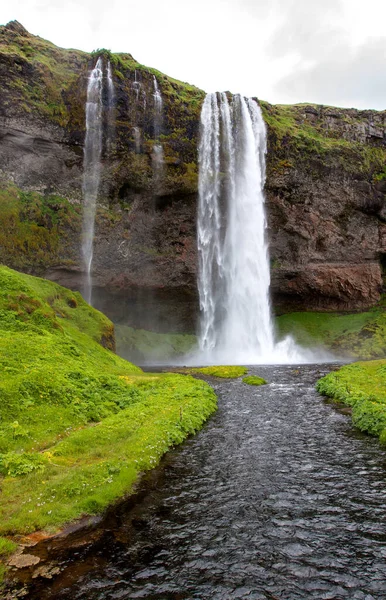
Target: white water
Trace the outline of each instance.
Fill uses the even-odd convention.
[[[141,151],[141,135],[140,128],[137,126],[136,125],[133,129],[134,138],[135,142],[135,150],[138,155]]]
[[[236,95],[229,104],[226,93],[206,95],[201,114],[201,133],[199,149],[199,182],[198,241],[199,269],[198,282],[201,316],[199,340],[199,353],[191,361],[203,363],[247,364],[309,361],[311,357],[299,349],[291,338],[276,342],[270,307],[269,294],[270,277],[264,201],[266,130],[260,109],[256,102]]]
[[[115,91],[112,72],[110,61],[108,61],[107,66],[107,149],[110,154],[113,150],[115,139],[115,106],[116,102],[115,95]]]
[[[138,120],[139,101],[139,97],[141,90],[142,86],[141,82],[138,81],[137,76],[137,69],[134,72],[134,80],[132,84],[132,87],[135,92],[136,99],[135,103],[134,118],[134,123],[136,123],[133,128],[133,133],[135,144],[135,150],[138,155],[141,151],[141,131],[138,125],[137,126]],[[146,94],[144,90],[141,91],[145,99],[146,104]]]
[[[102,102],[103,68],[102,59],[100,56],[88,79],[86,110],[86,133],[84,149],[83,201],[82,246],[82,253],[86,274],[84,296],[87,302],[91,303],[92,288],[91,267],[92,267],[96,204],[100,179],[100,167],[102,147]]]
[[[164,164],[164,157],[163,148],[159,140],[159,137],[162,129],[163,113],[163,101],[156,77],[153,75],[154,89],[153,97],[154,101],[154,137],[156,141],[155,145],[153,147],[152,159],[153,169],[154,187],[157,193],[159,191],[162,183]]]

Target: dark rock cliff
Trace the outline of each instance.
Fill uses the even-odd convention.
[[[79,286],[82,278],[80,252],[83,145],[85,134],[85,105],[88,74],[98,55],[104,55],[104,69],[110,60],[117,97],[113,118],[105,112],[105,130],[93,269],[95,285],[108,290],[147,290],[185,297],[196,307],[196,253],[195,230],[197,190],[197,146],[200,110],[204,92],[137,63],[130,54],[113,54],[103,49],[91,55],[73,50],[64,50],[27,32],[19,23],[13,22],[0,29],[0,216],[3,226],[0,235],[0,259],[10,266],[46,276],[73,287]],[[386,262],[386,145],[385,128],[386,112],[350,110],[308,105],[274,106],[260,102],[269,131],[266,186],[273,301],[278,308],[354,309],[373,305],[378,299],[382,284],[382,267]],[[153,177],[154,115],[154,75],[165,101],[160,139],[164,150],[165,166],[161,177]]]

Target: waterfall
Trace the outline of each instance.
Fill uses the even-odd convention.
[[[107,67],[107,149],[109,154],[112,152],[115,139],[115,91],[112,73],[111,64],[108,60]]]
[[[163,102],[161,92],[160,92],[157,80],[155,76],[153,76],[154,92],[153,96],[154,102],[154,137],[156,142],[153,149],[152,159],[153,165],[154,188],[158,192],[162,181],[164,162],[164,157],[162,145],[160,143],[159,139],[162,128],[163,114]]]
[[[153,76],[154,90],[153,99],[154,97],[154,136],[157,141],[160,134],[162,122],[163,102],[161,92],[160,92],[157,80],[155,76]]]
[[[135,124],[133,128],[133,132],[135,145],[135,150],[138,155],[141,151],[141,131],[137,123],[138,123],[139,96],[141,90],[142,84],[138,81],[137,76],[137,71],[135,68],[134,75],[134,81],[132,84],[132,88],[135,92],[136,98],[135,104],[134,119]],[[146,98],[145,92],[143,91],[144,98]]]
[[[82,247],[82,254],[87,276],[85,286],[84,295],[87,302],[91,303],[92,284],[91,277],[91,270],[93,255],[93,247],[96,205],[100,178],[100,166],[102,147],[102,99],[103,69],[102,58],[99,57],[95,66],[90,75],[88,80],[86,110],[86,133],[84,149],[83,201]]]
[[[266,130],[260,108],[255,101],[236,95],[229,104],[226,93],[206,95],[201,114],[201,131],[199,147],[199,199],[197,228],[199,267],[198,282],[201,317],[199,340],[201,362],[224,362],[230,364],[240,363],[283,362],[301,359],[291,338],[276,344],[269,300],[270,277],[264,204]]]

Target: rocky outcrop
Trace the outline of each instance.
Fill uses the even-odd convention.
[[[386,156],[385,127],[386,113],[306,105],[274,106],[260,102],[269,132],[266,191],[274,305],[280,310],[308,308],[349,310],[373,305],[379,297],[386,260]],[[202,91],[138,64],[130,54],[113,55],[103,49],[104,67],[111,61],[116,95],[114,115],[115,142],[107,142],[109,124],[105,115],[105,138],[93,265],[95,285],[106,290],[135,295],[134,290],[150,290],[179,298],[186,293],[192,306],[196,305],[196,263],[197,144]],[[83,276],[80,255],[80,218],[87,76],[97,57],[82,52],[63,50],[29,33],[15,22],[0,28],[0,174],[3,190],[12,189],[11,200],[3,201],[2,215],[7,227],[7,240],[0,239],[0,259],[9,265],[49,277],[72,287],[80,287]],[[153,178],[154,114],[154,75],[162,94],[164,105],[161,141],[166,159],[162,178]],[[37,253],[34,234],[51,241]],[[26,192],[40,193],[41,213],[37,197]]]
[[[286,127],[282,126],[276,107],[264,105],[266,118],[270,126],[266,192],[268,201],[269,235],[272,260],[272,277],[275,304],[287,308],[353,309],[371,305],[377,301],[382,285],[382,262],[386,252],[385,181],[386,139],[385,134],[386,112],[362,111],[303,106],[285,107]]]

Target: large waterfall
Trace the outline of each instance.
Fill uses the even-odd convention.
[[[93,248],[95,221],[96,204],[100,179],[100,165],[102,149],[102,102],[103,68],[102,58],[99,57],[96,64],[89,77],[87,91],[86,114],[86,135],[84,149],[83,203],[82,255],[86,271],[86,280],[84,288],[84,296],[87,302],[91,303],[92,284],[91,277],[91,270],[93,255]]]
[[[280,362],[300,358],[292,341],[288,339],[276,344],[270,308],[269,295],[270,277],[263,190],[265,179],[266,130],[259,105],[254,101],[235,95],[230,104],[225,93],[206,95],[201,114],[201,135],[199,149],[199,191],[198,236],[199,272],[198,282],[201,316],[199,343],[200,347],[200,361],[205,362],[243,363]]]

